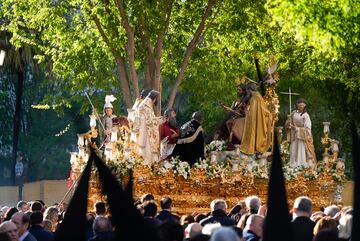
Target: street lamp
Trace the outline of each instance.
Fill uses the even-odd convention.
[[[2,66],[3,65],[6,53],[6,51],[2,49],[0,51],[0,66]]]

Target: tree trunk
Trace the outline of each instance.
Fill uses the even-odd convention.
[[[119,80],[122,92],[123,98],[124,101],[127,108],[131,108],[133,104],[129,85],[126,71],[125,62],[124,58],[123,58],[119,56],[114,56],[115,58],[116,63],[119,76]]]
[[[19,52],[20,63],[17,69],[17,74],[18,80],[17,78],[16,94],[15,111],[14,115],[13,128],[13,138],[12,159],[12,165],[11,176],[13,184],[14,186],[16,182],[16,180],[15,167],[17,159],[18,146],[19,138],[21,123],[21,118],[22,100],[23,92],[25,77],[24,64],[22,56],[23,49],[21,48],[20,47]]]

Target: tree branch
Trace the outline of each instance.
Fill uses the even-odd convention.
[[[127,52],[130,70],[131,77],[133,86],[134,88],[135,96],[138,97],[140,96],[139,89],[138,78],[135,65],[135,45],[134,32],[132,28],[129,23],[127,15],[125,10],[124,5],[122,0],[114,0],[117,7],[119,11],[121,17],[121,21],[123,26],[125,29],[127,36],[127,40],[126,48],[125,48]]]
[[[126,74],[125,62],[124,58],[120,55],[118,53],[114,47],[112,47],[112,45],[105,32],[100,22],[100,21],[96,15],[92,15],[92,17],[99,32],[107,46],[109,47],[112,54],[115,59],[116,64],[118,71],[120,81],[120,85],[123,93],[123,99],[127,107],[127,108],[131,108],[132,104],[132,103],[129,84],[128,82],[128,78]]]
[[[145,55],[145,59],[144,64],[145,62],[144,79],[144,88],[148,89],[151,88],[152,79],[154,78],[154,75],[152,70],[154,69],[154,65],[153,50],[154,49],[151,43],[150,38],[150,37],[146,31],[144,15],[139,18],[139,25],[138,23],[139,29],[139,35],[142,43],[145,49],[146,54]]]
[[[184,76],[191,56],[196,46],[199,42],[202,33],[205,27],[205,23],[210,14],[213,7],[218,1],[219,0],[209,0],[207,6],[203,15],[201,21],[196,30],[194,34],[192,39],[188,45],[183,59],[182,65],[176,78],[175,83],[172,89],[170,97],[169,96],[168,108],[170,108],[173,106],[178,88],[179,87]]]
[[[161,57],[161,53],[163,45],[163,41],[164,37],[169,25],[171,13],[172,12],[173,0],[168,1],[170,2],[165,3],[165,9],[164,13],[162,17],[162,22],[164,22],[164,24],[160,31],[158,35],[157,41],[155,45],[154,54],[155,52],[155,57],[160,59]]]

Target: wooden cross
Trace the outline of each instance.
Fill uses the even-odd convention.
[[[291,87],[289,87],[289,92],[280,92],[281,94],[288,95],[289,97],[289,114],[291,114],[292,98],[291,100],[292,95],[300,95],[299,93],[295,93],[291,92]]]

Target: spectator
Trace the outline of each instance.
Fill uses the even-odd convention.
[[[86,223],[87,229],[86,236],[86,240],[89,240],[94,236],[93,225],[95,219],[95,215],[92,213],[87,213],[86,216]]]
[[[209,216],[201,221],[200,224],[200,225],[204,226],[209,223],[219,222],[222,226],[234,226],[236,225],[236,221],[235,220],[228,217],[227,218],[226,211],[227,206],[225,201],[221,199],[215,199],[217,200],[213,200],[210,205],[211,209],[212,212],[211,212],[210,216]]]
[[[314,241],[339,241],[337,232],[333,230],[325,229],[326,230],[321,230],[316,236],[315,234]]]
[[[240,219],[237,225],[237,227],[241,228],[243,230],[245,229],[247,220],[251,214],[249,213],[245,213],[247,214],[243,214]]]
[[[200,223],[201,221],[202,220],[207,217],[205,214],[201,213],[199,214],[197,214],[194,219],[195,222]]]
[[[29,215],[21,212],[17,212],[12,216],[11,221],[16,225],[18,230],[19,240],[28,241],[37,241],[35,237],[30,233],[29,233],[28,229],[30,225],[30,219]]]
[[[263,231],[264,217],[260,215],[255,214],[251,214],[247,220],[245,229],[243,233],[243,235],[244,241],[258,241],[262,238],[263,234]]]
[[[36,201],[32,203],[30,208],[31,212],[40,211],[41,213],[43,206],[40,202]]]
[[[105,216],[106,214],[106,210],[105,203],[103,202],[99,202],[101,201],[95,203],[95,210],[96,216]]]
[[[202,232],[202,226],[198,223],[190,223],[185,229],[184,231],[185,235],[185,239],[188,240],[195,238],[195,236],[200,235]]]
[[[222,227],[214,232],[210,239],[210,241],[240,241],[240,239],[237,234],[234,230],[228,227]]]
[[[17,207],[18,211],[24,212],[24,214],[27,210],[28,212],[29,206],[27,203],[27,202],[21,200],[21,202],[20,200],[17,204]]]
[[[0,213],[0,225],[4,220],[4,218],[5,214],[9,208],[8,206],[5,206],[1,208]]]
[[[338,231],[337,226],[337,221],[328,216],[324,216],[326,217],[322,217],[316,224],[313,232],[314,236],[318,234],[321,230],[326,230],[324,229],[331,230],[332,230],[336,232]]]
[[[147,201],[155,201],[155,200],[154,196],[150,193],[146,193],[148,194],[144,194],[141,198],[141,203],[145,203]]]
[[[17,227],[13,222],[9,221],[6,221],[0,224],[0,233],[7,233],[11,240],[12,241],[18,241],[19,239],[18,231]]]
[[[180,224],[185,228],[190,224],[195,222],[194,216],[193,216],[189,214],[190,215],[183,215],[181,218]]]
[[[49,232],[53,232],[52,227],[52,223],[49,219],[45,219],[43,220],[43,224],[44,230],[45,230]]]
[[[110,241],[114,240],[115,237],[113,232],[112,231],[112,227],[111,223],[109,219],[103,216],[99,216],[95,218],[93,225],[94,237],[89,240],[94,241]]]
[[[12,240],[8,233],[5,232],[1,233],[0,231],[0,240],[3,241],[12,241]]]
[[[339,233],[339,237],[341,241],[349,241],[351,236],[352,226],[352,224],[353,216],[349,214],[345,214],[340,218],[338,227]]]
[[[171,210],[172,208],[172,201],[170,197],[163,197],[160,202],[161,209],[162,209],[156,217],[158,219],[163,222],[166,221],[168,221],[180,223],[180,218],[176,215],[172,214]]]
[[[324,214],[327,216],[334,217],[339,211],[340,213],[340,208],[338,206],[334,205],[329,205],[331,206],[326,207],[324,211]]]
[[[170,220],[170,221],[165,222],[159,226],[159,231],[161,238],[162,241],[183,241],[184,237],[184,231],[182,227],[179,223],[180,222],[174,222]]]
[[[31,226],[29,230],[29,231],[37,240],[38,241],[52,241],[54,240],[54,236],[52,233],[45,230],[44,229],[42,224],[43,220],[43,214],[40,212],[39,211],[31,213],[30,218],[30,222]]]
[[[12,216],[19,211],[18,210],[16,207],[12,207],[8,209],[5,213],[4,217],[4,221],[10,221]]]
[[[245,201],[246,205],[246,206],[248,210],[251,214],[257,214],[261,204],[261,201],[259,197],[255,196],[249,196],[251,197],[247,197]]]
[[[325,216],[325,215],[322,211],[318,211],[313,213],[312,214],[310,219],[314,222],[317,223],[317,221],[321,219],[321,218]]]
[[[162,222],[158,219],[155,218],[157,211],[157,206],[155,202],[153,201],[147,201],[142,205],[144,221],[150,226],[150,227],[155,228],[160,226]]]
[[[59,219],[59,214],[58,209],[54,206],[49,206],[45,211],[44,215],[44,219],[50,220],[52,225],[52,229],[51,227],[52,232],[55,232],[56,230]]]
[[[312,211],[312,203],[311,199],[305,196],[301,196],[296,199],[293,206],[293,216],[294,218],[291,224],[293,231],[293,241],[311,241],[313,238],[313,230],[315,226],[315,224],[310,218]]]
[[[210,223],[203,226],[202,233],[202,234],[206,235],[210,237],[216,230],[221,228],[221,224],[219,223]]]

